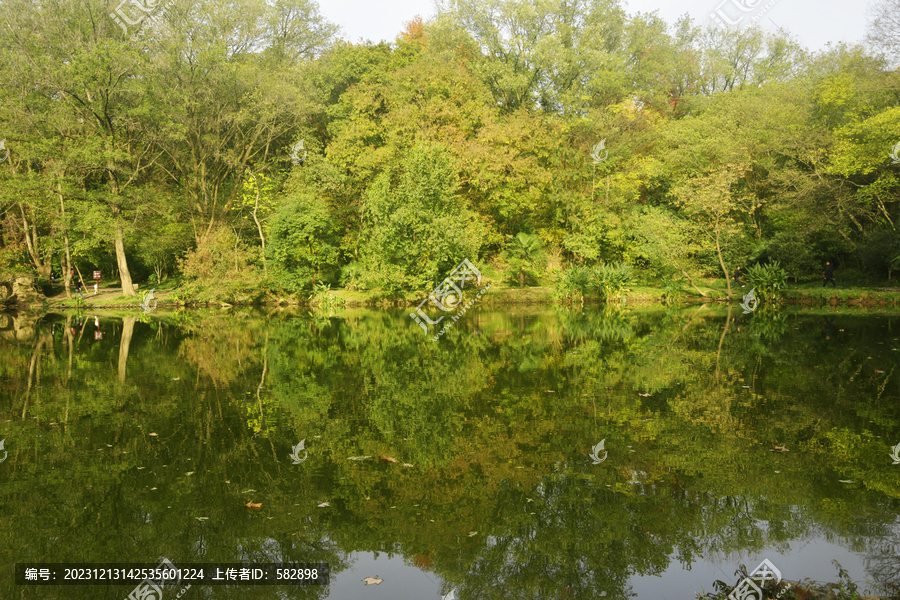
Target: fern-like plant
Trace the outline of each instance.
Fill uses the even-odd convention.
[[[747,270],[747,279],[753,289],[755,289],[755,296],[764,302],[773,303],[781,299],[785,287],[787,282],[787,272],[783,269],[778,261],[774,261],[764,265],[757,264],[751,267]]]

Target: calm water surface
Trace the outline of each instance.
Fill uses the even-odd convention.
[[[329,563],[330,584],[318,587],[220,587],[194,585],[181,598],[437,599],[450,593],[459,599],[691,599],[720,579],[734,586],[736,568],[770,559],[788,579],[838,580],[835,559],[863,589],[900,584],[900,468],[889,455],[900,440],[900,315],[820,312],[741,315],[738,309],[696,307],[615,311],[538,308],[470,311],[436,343],[403,311],[344,310],[332,313],[224,311],[136,316],[0,315],[0,458],[0,598],[126,599],[134,586],[37,587],[13,584],[15,562],[156,562],[161,555],[175,563],[254,562]]]

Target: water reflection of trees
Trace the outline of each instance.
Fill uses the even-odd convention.
[[[186,323],[106,320],[104,340],[84,340],[76,320],[45,316],[29,342],[2,343],[0,408],[11,422],[5,436],[16,440],[4,469],[4,504],[14,508],[0,519],[0,543],[23,556],[48,556],[58,560],[108,560],[111,555],[154,560],[160,553],[183,562],[274,558],[330,562],[338,572],[351,551],[395,551],[459,587],[461,598],[546,597],[568,592],[575,597],[624,597],[630,575],[663,572],[670,562],[783,546],[822,533],[872,553],[872,575],[892,577],[883,548],[898,501],[898,474],[879,462],[885,438],[898,435],[897,386],[880,367],[893,356],[878,322],[844,320],[844,335],[823,339],[819,319],[788,316],[724,316],[711,309],[651,309],[638,312],[470,313],[435,344],[402,314],[347,310],[325,320],[287,314],[272,317],[195,315]],[[286,454],[302,438],[311,456],[300,468],[291,465]],[[596,467],[586,456],[592,446],[605,437],[609,459]],[[242,511],[244,501],[264,501],[265,516]],[[774,443],[788,445],[789,453],[771,452]]]

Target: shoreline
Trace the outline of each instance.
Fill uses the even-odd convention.
[[[821,306],[879,309],[900,306],[900,288],[862,289],[847,288],[835,292],[831,290],[786,290],[777,306],[781,308]],[[603,304],[599,297],[587,296],[577,302],[564,302],[557,297],[553,288],[535,287],[522,289],[491,287],[490,292],[479,297],[479,304],[483,306],[538,305],[598,306]],[[167,301],[176,292],[157,292],[158,309],[177,310],[190,308],[273,307],[286,306],[315,307],[319,304],[314,300],[295,297],[274,297],[264,300],[228,297],[223,300],[206,299]],[[14,310],[75,310],[108,309],[141,310],[139,297],[128,298],[107,290],[99,301],[91,302],[91,294],[85,295],[85,301],[80,305],[74,300],[55,296],[29,303],[10,303],[6,308]],[[664,302],[660,293],[653,294],[653,287],[627,291],[619,305],[624,307],[641,306],[656,304],[672,306],[706,304],[739,304],[744,296],[733,294],[729,300],[723,291],[712,289],[706,297],[695,294],[685,294],[668,303]],[[412,294],[388,296],[376,291],[354,291],[338,289],[329,293],[339,307],[356,308],[407,308],[420,304],[423,298]]]

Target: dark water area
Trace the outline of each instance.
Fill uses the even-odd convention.
[[[165,591],[162,598],[495,599],[693,599],[720,579],[733,587],[737,568],[770,560],[788,580],[838,581],[836,560],[862,590],[881,591],[900,584],[900,467],[890,455],[900,441],[900,315],[856,311],[741,314],[738,308],[696,307],[616,310],[534,308],[470,311],[435,343],[404,311],[344,310],[331,313],[220,311],[117,317],[90,314],[0,315],[0,598],[127,599],[134,585],[58,586],[16,585],[15,563],[157,562],[162,556],[174,563],[328,563],[330,582],[323,586],[193,586]]]

